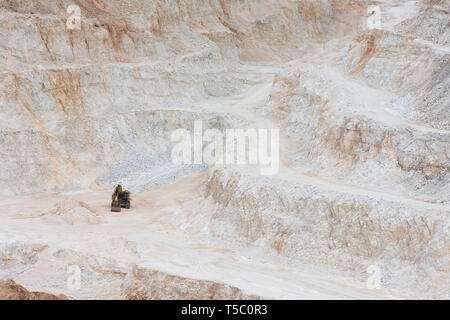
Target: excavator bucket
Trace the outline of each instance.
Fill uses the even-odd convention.
[[[111,204],[111,211],[114,212],[121,212],[121,206],[119,201],[117,200],[113,200]]]

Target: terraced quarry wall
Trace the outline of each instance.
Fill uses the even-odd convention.
[[[0,149],[2,197],[0,204],[0,246],[0,275],[36,291],[67,295],[71,298],[257,298],[391,297],[448,298],[450,104],[449,95],[449,1],[437,0],[406,1],[174,0],[167,1],[133,0],[116,1],[96,0],[7,0],[0,2],[0,118]],[[192,131],[197,120],[202,120],[204,129],[253,128],[277,128],[280,133],[280,168],[275,176],[261,176],[256,166],[175,164],[171,157],[173,132],[181,128]],[[136,194],[136,206],[125,215],[109,213],[110,190],[120,182]],[[81,290],[73,292],[65,288],[65,268],[67,263],[80,265],[84,276]],[[380,267],[383,291],[364,291],[368,266]],[[80,8],[80,28],[69,28],[67,8],[73,4]],[[380,25],[374,29],[368,22],[373,4],[380,10]],[[189,286],[189,291],[179,291],[178,286]],[[278,273],[276,269],[282,265],[288,269]],[[324,276],[315,274],[315,269],[324,271]]]

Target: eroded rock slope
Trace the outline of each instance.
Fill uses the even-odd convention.
[[[2,199],[0,203],[1,235],[0,275],[37,290],[79,298],[304,298],[431,297],[448,298],[449,150],[449,0],[398,1],[177,0],[169,1],[43,0],[5,0],[0,3],[0,118],[0,148]],[[280,129],[280,169],[276,176],[261,176],[255,167],[212,165],[181,165],[171,162],[171,133],[178,128],[192,129],[196,120],[203,120],[204,127],[217,129],[262,127]],[[136,193],[135,208],[120,215],[107,212],[112,185],[120,182]],[[67,264],[80,266],[83,277],[80,291],[67,290]],[[367,266],[379,267],[383,289],[366,291]],[[66,8],[75,4],[81,9],[80,29],[68,29]],[[378,5],[381,21],[379,28],[368,28],[371,5]]]

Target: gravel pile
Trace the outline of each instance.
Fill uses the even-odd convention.
[[[134,193],[148,191],[157,186],[163,185],[171,182],[177,177],[182,175],[199,173],[207,169],[207,165],[181,165],[173,164],[169,156],[165,155],[159,158],[153,157],[138,147],[132,147],[125,154],[114,166],[107,174],[98,179],[99,182],[107,184],[120,184]]]

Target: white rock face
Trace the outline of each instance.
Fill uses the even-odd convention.
[[[124,282],[122,295],[129,300],[158,300],[179,299],[223,300],[228,299],[232,300],[249,299],[255,300],[259,298],[257,296],[245,295],[237,288],[211,281],[191,279],[163,273],[159,271],[151,270],[143,270],[134,268],[127,276]]]
[[[63,294],[71,298],[155,299],[336,298],[449,298],[448,258],[450,179],[449,19],[450,1],[402,1],[172,0],[76,1],[81,11],[80,29],[69,29],[67,9],[74,1],[10,0],[0,4],[0,118],[0,181],[3,187],[0,204],[0,276],[35,291]],[[202,120],[204,129],[253,128],[278,128],[280,132],[280,170],[275,176],[261,176],[258,167],[234,165],[182,165],[171,162],[171,134],[180,127],[192,131],[196,120]],[[119,183],[132,191],[132,209],[111,214],[109,204],[113,185]],[[381,289],[366,289],[369,266],[380,268]],[[370,29],[368,7],[378,5],[381,25]],[[80,286],[75,289],[67,284],[75,265],[80,272]]]

